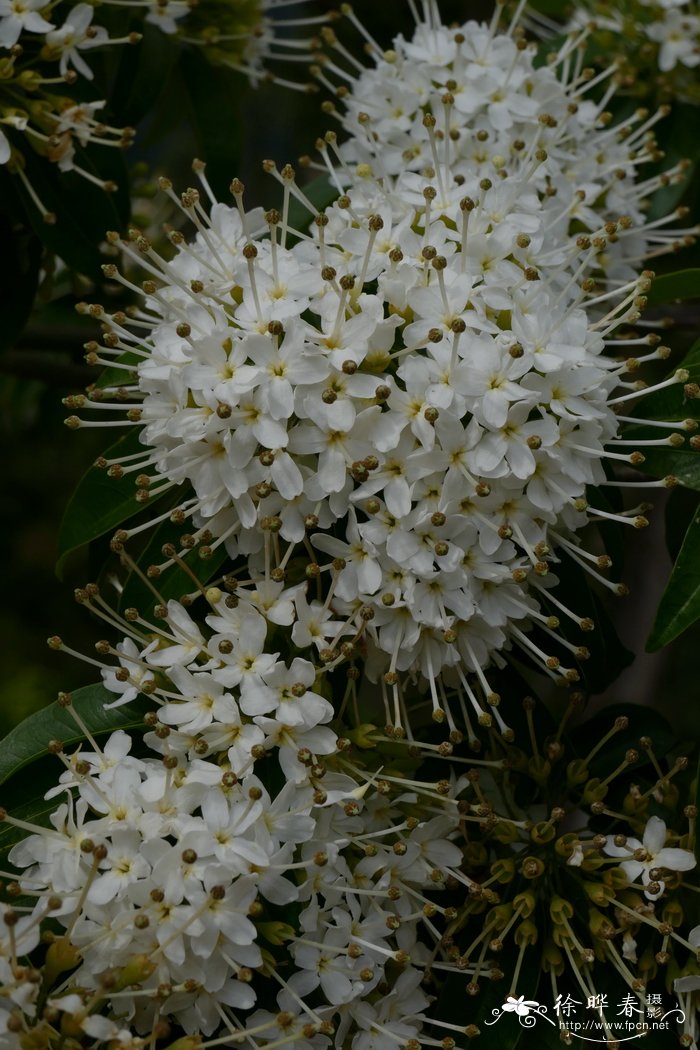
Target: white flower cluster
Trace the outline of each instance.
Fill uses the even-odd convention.
[[[617,89],[614,63],[597,75],[583,64],[584,44],[591,30],[585,26],[574,28],[549,64],[538,64],[538,47],[525,41],[514,25],[508,33],[495,33],[495,22],[489,26],[471,21],[454,30],[442,25],[431,1],[411,40],[398,36],[389,51],[372,50],[372,64],[348,83],[349,73],[328,56],[316,69],[317,79],[335,96],[341,108],[335,114],[351,138],[339,148],[343,160],[352,167],[337,174],[356,183],[369,175],[381,179],[386,192],[405,192],[405,172],[434,171],[438,210],[457,182],[476,198],[481,180],[500,183],[497,212],[510,211],[514,197],[537,195],[548,253],[569,243],[572,230],[595,234],[608,222],[622,222],[622,234],[614,232],[588,269],[603,270],[611,279],[628,280],[638,272],[642,261],[680,234],[662,229],[674,216],[648,227],[643,217],[650,192],[680,172],[674,168],[661,179],[639,180],[639,167],[657,156],[650,128],[668,111],[664,107],[652,115],[641,109],[628,120],[613,124],[607,106]],[[334,32],[328,27],[322,32],[332,51],[339,46]],[[562,259],[567,278],[581,260]],[[516,174],[529,183],[529,194],[511,181]]]
[[[114,651],[121,665],[102,674],[122,705],[139,689],[157,704],[144,758],[133,753],[130,736],[117,730],[101,749],[95,742],[63,760],[67,768],[47,797],[67,796],[51,816],[51,829],[31,834],[11,850],[10,863],[25,870],[21,882],[40,898],[36,913],[45,915],[47,895],[53,899],[52,917],[70,931],[77,987],[119,993],[119,1012],[139,1032],[149,1032],[160,1016],[174,1018],[187,1032],[212,1034],[228,1016],[255,1040],[281,1024],[296,1048],[323,1047],[337,1022],[335,1046],[380,1047],[366,1035],[400,1007],[405,1037],[415,1036],[427,998],[417,989],[430,954],[421,932],[437,947],[440,935],[428,918],[450,913],[429,898],[444,891],[447,878],[471,885],[460,871],[463,850],[453,841],[459,826],[456,797],[468,781],[454,779],[432,784],[411,780],[406,766],[400,776],[364,771],[345,753],[351,745],[328,727],[334,708],[320,693],[313,664],[297,656],[288,665],[264,647],[266,630],[281,621],[271,613],[266,620],[249,604],[227,600],[212,590],[213,613],[207,619],[208,639],[177,601],[145,638],[133,634]],[[257,1000],[256,972],[262,969],[278,983],[280,1016],[253,1010]],[[370,994],[379,987],[389,963],[405,971],[374,1007]],[[294,966],[275,964],[284,943]],[[80,1022],[82,1003],[72,1011]]]
[[[189,481],[195,492],[181,510],[230,554],[247,579],[283,582],[299,543],[325,586],[325,608],[342,618],[362,647],[368,672],[393,689],[394,724],[400,726],[399,672],[419,673],[430,685],[436,718],[445,717],[437,683],[442,671],[464,690],[478,717],[490,720],[465,675],[477,673],[480,693],[491,696],[482,671],[504,646],[519,645],[554,675],[574,682],[578,671],[532,641],[527,631],[534,620],[554,638],[559,611],[591,626],[558,603],[541,608],[557,546],[587,566],[574,532],[587,522],[610,514],[586,507],[586,486],[605,482],[604,459],[641,463],[643,455],[618,437],[618,411],[639,389],[620,378],[639,363],[611,360],[603,351],[658,344],[657,336],[616,338],[620,325],[637,320],[649,279],[631,264],[678,241],[679,233],[641,222],[641,197],[660,180],[634,186],[634,168],[654,155],[647,119],[608,128],[602,102],[586,101],[574,39],[551,67],[535,69],[531,48],[476,22],[451,30],[425,23],[410,44],[399,38],[344,98],[356,136],[339,150],[332,134],[319,145],[341,195],[304,233],[288,229],[289,201],[305,199],[290,168],[275,173],[286,191],[282,210],[244,212],[241,183],[232,184],[236,207],[213,204],[208,216],[195,189],[177,198],[165,179],[164,188],[199,228],[193,243],[174,233],[175,259],[166,263],[136,230],[122,248],[150,273],[145,308],[128,318],[103,312],[106,345],[90,344],[89,360],[131,371],[118,357],[135,348],[138,381],[109,401],[109,387],[67,403],[123,413],[125,397],[147,450],[113,470],[149,473],[152,494]],[[635,509],[616,517],[643,526],[645,518]],[[586,658],[585,646],[565,643],[576,658]],[[104,272],[133,287],[112,264]]]
[[[584,26],[594,18],[597,28],[608,29],[617,34],[624,34],[630,19],[633,19],[634,30],[659,48],[657,62],[660,73],[670,73],[678,64],[691,69],[700,64],[700,11],[696,0],[637,0],[636,4],[601,5],[585,0],[575,12],[571,20],[571,26]]]
[[[97,47],[138,42],[140,35],[132,34],[122,38],[110,38],[105,27],[92,24],[95,7],[88,3],[79,3],[66,12],[67,4],[59,5],[66,21],[48,21],[45,14],[55,18],[57,12],[41,0],[0,0],[0,52],[10,52],[4,59],[4,80],[19,89],[6,98],[0,93],[0,164],[5,165],[13,159],[13,147],[21,141],[6,129],[27,135],[63,171],[76,170],[91,181],[99,181],[96,176],[75,165],[75,144],[127,144],[133,134],[133,130],[111,128],[94,115],[106,105],[104,101],[75,103],[68,97],[61,98],[55,89],[50,104],[41,106],[41,112],[21,105],[26,79],[35,91],[46,81],[32,82],[40,77],[38,70],[30,68],[36,60],[23,55],[27,45],[43,44],[40,59],[57,64],[56,78],[47,82],[51,84],[73,84],[79,76],[92,80],[94,75],[86,60],[86,52]],[[19,161],[19,170],[26,185],[26,176]]]

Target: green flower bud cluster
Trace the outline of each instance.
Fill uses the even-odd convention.
[[[659,101],[680,101],[696,105],[700,104],[700,89],[696,69],[700,59],[700,9],[695,1],[665,4],[648,0],[583,0],[570,15],[569,28],[593,26],[587,41],[587,61],[608,68],[613,61],[621,90],[638,98]],[[546,35],[559,33],[562,28],[539,13],[536,2],[533,6],[533,18],[538,30]]]
[[[627,716],[619,716],[585,755],[563,727],[579,702],[575,696],[556,731],[545,736],[531,700],[525,702],[530,732],[530,748],[491,735],[481,754],[486,761],[501,758],[503,769],[470,770],[459,803],[464,822],[464,872],[474,881],[446,933],[452,960],[465,978],[466,993],[477,997],[494,979],[502,983],[504,998],[532,991],[530,975],[545,971],[552,989],[552,999],[587,988],[605,993],[613,981],[638,1000],[643,1014],[647,993],[671,994],[677,981],[700,972],[694,935],[686,932],[700,920],[693,868],[697,814],[694,786],[685,757],[677,757],[665,771],[648,737],[635,738]]]

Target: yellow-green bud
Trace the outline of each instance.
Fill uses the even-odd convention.
[[[672,899],[665,904],[662,913],[662,921],[669,924],[674,927],[679,927],[683,924],[684,918],[684,912],[683,908],[678,900]]]
[[[377,728],[374,724],[364,723],[354,729],[348,731],[345,735],[357,746],[363,749],[371,749],[376,747],[376,741],[371,738],[372,734],[377,733]]]
[[[521,868],[521,872],[524,877],[528,879],[536,879],[545,873],[545,863],[539,858],[528,856],[522,861]]]
[[[188,1036],[184,1036],[176,1040],[164,1049],[166,1050],[198,1050],[202,1043],[202,1038],[198,1035],[190,1035]]]
[[[469,842],[464,849],[464,860],[468,867],[471,869],[485,866],[488,862],[488,853],[483,843],[475,842]]]
[[[552,939],[548,939],[544,945],[542,959],[542,969],[546,972],[553,972],[557,976],[563,973],[565,968],[564,958],[563,954]]]
[[[539,756],[533,756],[528,762],[528,770],[530,775],[536,783],[542,785],[546,783],[551,773],[551,763],[547,760]]]
[[[76,1014],[68,1011],[62,1013],[60,1021],[60,1031],[63,1038],[62,1042],[71,1038],[79,1039],[83,1033],[81,1025],[85,1017],[85,1013],[80,1012]]]
[[[600,882],[586,881],[582,884],[585,893],[592,902],[601,907],[606,906],[609,902],[615,898],[614,891],[607,886]]]
[[[554,847],[557,854],[566,860],[568,860],[574,850],[575,846],[578,841],[578,833],[566,833],[558,838]]]
[[[570,787],[577,786],[584,783],[589,777],[589,772],[584,760],[578,759],[574,759],[567,767],[567,780]]]
[[[599,939],[608,940],[614,936],[615,932],[615,926],[606,915],[594,907],[589,910],[588,924],[593,936]]]
[[[574,913],[574,906],[567,900],[558,895],[554,895],[551,900],[549,907],[551,918],[556,923],[562,923],[564,919],[570,919]]]
[[[590,850],[584,854],[584,858],[581,864],[582,871],[591,872],[596,871],[605,865],[605,859],[594,851]]]
[[[504,844],[509,844],[518,841],[518,830],[513,823],[498,822],[493,829],[490,837]]]
[[[296,935],[295,931],[291,925],[280,921],[272,921],[274,922],[257,923],[257,929],[268,942],[274,945],[281,946],[287,941],[295,940]]]
[[[538,939],[538,930],[534,923],[530,920],[526,918],[517,928],[514,934],[515,943],[519,946],[525,945],[535,945]]]
[[[533,841],[538,844],[545,844],[553,840],[556,834],[556,831],[553,825],[546,822],[541,822],[534,825],[530,832],[531,837]]]
[[[513,904],[509,901],[492,908],[489,914],[489,927],[498,930],[504,929],[513,914]]]
[[[524,918],[528,918],[534,911],[536,906],[536,896],[530,889],[516,895],[513,900],[514,909]]]
[[[44,982],[46,987],[51,988],[58,976],[62,973],[73,969],[78,966],[81,960],[80,952],[69,940],[66,935],[55,940],[47,949],[44,970]]]
[[[616,889],[626,888],[629,884],[629,880],[622,868],[616,867],[609,868],[606,874],[612,886]]]
[[[582,801],[586,804],[590,804],[604,799],[608,792],[608,786],[602,783],[599,778],[591,778],[586,784],[583,792]]]
[[[154,972],[158,966],[146,953],[141,953],[133,956],[119,972],[114,988],[115,991],[121,991],[133,985],[139,985],[146,981]]]
[[[508,858],[495,860],[490,868],[491,873],[499,883],[505,884],[511,881],[515,876],[515,860]]]

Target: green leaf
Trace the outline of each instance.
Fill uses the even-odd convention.
[[[700,269],[694,268],[658,276],[653,281],[647,296],[647,306],[658,306],[681,300],[700,298]]]
[[[700,617],[700,517],[694,517],[689,527],[669,581],[658,608],[654,625],[646,646],[647,651],[656,651],[677,637]]]
[[[132,351],[125,351],[116,358],[114,366],[109,366],[104,368],[101,373],[95,384],[95,388],[102,389],[115,385],[120,386],[130,381],[133,375],[135,381],[137,380],[138,372],[138,366],[141,362],[141,358],[137,354]],[[134,366],[133,372],[125,372],[123,368],[117,367],[126,364]]]
[[[671,112],[656,128],[659,148],[662,152],[662,159],[645,170],[645,178],[666,171],[680,161],[684,161],[688,165],[682,177],[659,189],[653,195],[647,219],[652,221],[669,215],[678,204],[683,203],[690,206],[691,214],[696,214],[697,194],[696,165],[697,143],[699,130],[697,106],[675,100]]]
[[[110,104],[119,125],[133,126],[141,122],[146,115],[153,110],[157,101],[165,91],[173,68],[180,52],[180,44],[177,38],[166,34],[157,26],[141,21],[137,28],[143,37],[138,46],[122,48],[120,59],[110,100]]]
[[[641,398],[634,415],[645,418],[668,420],[681,420],[687,417],[700,419],[700,399],[688,398],[684,391],[684,384],[678,383]],[[684,359],[670,371],[668,378],[674,374],[678,367],[685,369],[689,374],[688,382],[700,382],[700,338],[693,345]]]
[[[68,555],[73,551],[117,528],[124,522],[144,509],[144,504],[137,501],[133,474],[127,474],[121,479],[110,478],[105,471],[93,466],[86,472],[71,496],[59,528],[57,574],[60,579]],[[132,430],[105,451],[105,458],[110,459],[131,454],[143,448],[136,432]],[[162,500],[162,495],[147,505],[152,508]],[[153,473],[147,469],[143,473]]]
[[[4,783],[28,765],[49,754],[48,743],[52,740],[61,740],[66,748],[85,740],[85,734],[69,711],[55,702],[31,715],[12,730],[0,743],[0,785]],[[143,705],[136,702],[106,711],[104,705],[115,700],[116,696],[100,684],[79,688],[72,695],[72,702],[76,712],[88,730],[96,736],[112,732],[117,729],[143,727]],[[27,780],[23,777],[23,784],[27,787]]]

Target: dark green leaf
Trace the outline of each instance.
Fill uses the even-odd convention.
[[[535,946],[527,949],[517,989],[511,993],[511,982],[515,969],[519,952],[510,937],[502,954],[499,958],[499,967],[504,975],[502,979],[495,981],[480,978],[481,991],[474,999],[466,994],[465,988],[470,978],[466,975],[450,975],[443,985],[438,1001],[438,1017],[461,1027],[473,1022],[479,1028],[480,1034],[474,1045],[481,1050],[515,1050],[526,1030],[513,1013],[503,1013],[496,1021],[496,1016],[510,994],[517,996],[523,995],[527,999],[535,999],[540,973],[539,949]],[[541,1021],[542,1027],[549,1027],[546,1021]]]
[[[106,471],[92,466],[82,478],[72,495],[66,509],[59,529],[57,573],[60,577],[68,554],[95,539],[115,529],[124,522],[143,510],[143,504],[136,500],[133,474],[127,474],[121,479],[110,478]],[[133,430],[105,451],[105,458],[111,459],[130,454],[143,448],[138,439],[138,434]],[[148,507],[154,506],[161,501],[157,497]]]
[[[680,161],[690,162],[682,177],[654,193],[648,215],[648,220],[655,220],[668,215],[681,201],[690,207],[694,215],[696,210],[693,206],[697,201],[697,179],[695,178],[698,135],[700,131],[697,106],[675,100],[670,115],[657,126],[658,144],[663,153],[663,158],[660,162],[645,170],[647,176],[666,171]]]
[[[607,688],[632,661],[633,656],[621,643],[614,626],[601,601],[592,590],[586,572],[570,558],[563,554],[561,562],[554,568],[560,583],[553,593],[562,601],[571,594],[570,604],[577,617],[592,619],[595,626],[593,631],[584,632],[552,603],[548,605],[546,595],[543,595],[545,605],[552,614],[558,616],[560,624],[556,631],[573,644],[586,647],[590,653],[590,658],[577,666],[585,685],[593,692],[600,692]],[[615,566],[613,570],[620,571],[621,566]]]
[[[229,187],[232,180],[239,172],[241,152],[241,117],[239,101],[241,94],[240,75],[233,70],[222,66],[212,66],[198,48],[188,48],[181,53],[180,66],[191,102],[192,117],[201,157],[207,164],[207,178],[218,200],[230,199]]]
[[[38,284],[42,245],[36,235],[21,219],[12,195],[9,200],[15,204],[15,215],[0,211],[0,242],[2,249],[0,256],[0,307],[2,311],[2,325],[0,329],[0,350],[11,347],[21,333],[33,306]],[[4,179],[2,185],[4,191]]]
[[[695,516],[691,522],[669,581],[658,608],[654,625],[646,647],[648,651],[654,651],[669,643],[686,629],[700,617],[700,517]]]
[[[634,414],[640,417],[640,423],[626,427],[624,433],[626,438],[657,439],[664,434],[657,428],[644,427],[643,419],[678,421],[688,418],[700,420],[700,399],[686,397],[683,384],[677,383],[641,399]],[[685,486],[700,490],[700,454],[689,446],[686,434],[686,443],[683,447],[661,446],[644,449],[645,462],[637,469],[654,477],[676,476]],[[700,339],[693,346],[680,366],[689,372],[689,383],[700,383]]]
[[[619,574],[622,568],[627,537],[625,533],[627,527],[618,522],[611,520],[607,521],[603,520],[596,523],[596,529],[600,536],[604,552],[612,558],[616,570]],[[609,513],[619,513],[624,509],[621,497],[621,491],[613,485],[600,487],[588,486],[586,497],[590,506]],[[607,476],[613,481],[615,475],[609,463],[605,464]]]
[[[137,563],[142,572],[146,573],[150,565],[163,562],[162,546],[167,543],[173,543],[179,548],[179,541],[184,528],[166,520],[153,531],[148,543],[138,558]],[[178,599],[183,595],[196,589],[196,585],[190,576],[177,565],[173,565],[154,582],[161,600],[166,601],[171,598]],[[127,578],[120,599],[120,610],[135,607],[144,612],[158,600],[139,574],[132,571]],[[223,544],[214,551],[211,558],[202,559],[196,549],[185,553],[183,560],[202,584],[208,583],[229,557]]]
[[[657,478],[671,475],[675,477],[685,486],[700,491],[700,455],[697,450],[687,449],[669,449],[652,449],[645,451],[645,462],[637,468],[644,473]]]
[[[169,36],[156,26],[141,22],[138,27],[143,36],[138,46],[122,48],[110,102],[119,125],[133,126],[139,123],[153,108],[166,87],[171,72],[179,54],[180,46],[177,37]]]
[[[104,368],[101,373],[95,384],[98,389],[102,389],[116,385],[122,385],[130,380],[131,376],[137,376],[137,367],[141,360],[133,351],[127,351],[115,358],[115,366],[109,366]],[[124,364],[134,365],[134,372],[125,372],[123,368],[117,367]]]
[[[647,306],[657,306],[671,303],[677,300],[700,298],[700,269],[695,268],[662,275],[655,278],[647,295]]]
[[[640,738],[646,736],[653,740],[655,754],[660,758],[668,754],[678,741],[669,724],[662,714],[650,707],[627,703],[621,703],[607,706],[565,735],[567,751],[584,758],[610,730],[618,717],[627,717],[628,727],[617,732],[596,755],[591,762],[592,775],[604,776],[623,762],[626,751],[638,748]]]
[[[66,748],[85,739],[83,731],[67,709],[55,702],[31,715],[12,730],[0,743],[0,785],[4,783],[25,767],[48,754],[48,743],[52,740],[61,740]],[[95,736],[110,733],[117,729],[143,726],[143,706],[136,702],[106,711],[104,705],[118,698],[99,683],[76,690],[72,695],[73,706],[88,730]]]
[[[698,511],[698,502],[700,498],[697,492],[692,489],[679,487],[672,491],[666,504],[665,523],[666,546],[673,561],[678,557],[687,529],[693,517]]]
[[[681,420],[687,417],[700,418],[700,399],[688,398],[684,391],[684,384],[679,383],[643,397],[639,402],[635,414],[643,418],[674,420]],[[688,382],[700,382],[700,340],[697,340],[679,365],[672,369],[671,376],[679,366],[689,372]]]
[[[90,151],[77,147],[75,164],[93,175],[116,182],[119,190],[115,193],[108,193],[75,172],[60,173],[56,165],[28,150],[25,154],[27,176],[44,207],[56,216],[55,224],[46,223],[24,186],[17,184],[27,216],[40,240],[75,270],[101,280],[100,266],[103,260],[99,247],[107,230],[122,228],[128,215],[129,200],[128,181],[124,161],[120,150],[94,147]]]

